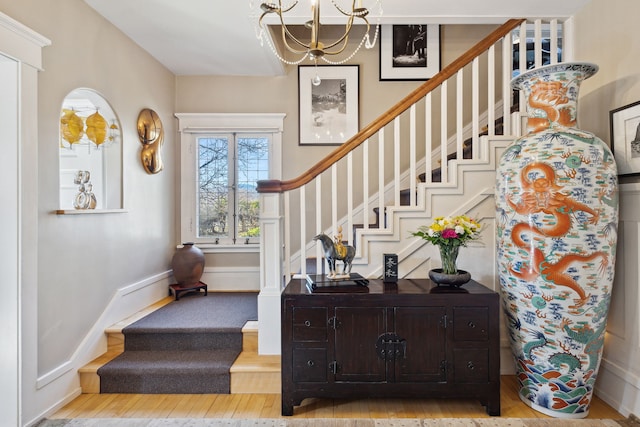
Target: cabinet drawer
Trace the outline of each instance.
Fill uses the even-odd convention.
[[[489,362],[489,352],[487,348],[460,348],[454,350],[454,383],[484,383],[489,381],[489,374],[488,370]]]
[[[488,340],[488,335],[489,313],[488,307],[454,307],[454,317],[453,328],[454,340],[459,341],[484,341]]]
[[[318,348],[314,349],[297,349],[293,350],[293,382],[327,382],[327,370],[328,370],[326,349],[322,348]]]
[[[293,308],[293,341],[310,341],[327,342],[327,308]]]

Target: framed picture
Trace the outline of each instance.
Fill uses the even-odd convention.
[[[611,149],[616,160],[619,175],[640,175],[640,101],[612,110],[610,114]]]
[[[381,25],[380,44],[380,80],[426,80],[432,77],[440,71],[441,60],[440,56],[440,25]]]
[[[299,145],[340,145],[357,133],[359,129],[359,66],[316,66],[298,66],[299,90]],[[314,84],[313,80],[317,78],[321,79],[319,84]]]

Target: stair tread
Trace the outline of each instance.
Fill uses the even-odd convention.
[[[246,322],[242,329],[242,333],[249,332],[257,332],[258,330],[258,321],[254,320],[251,320]]]
[[[110,326],[105,329],[105,333],[121,333],[124,328],[137,321],[154,311],[166,305],[174,300],[173,298],[169,296],[147,307],[124,319]]]
[[[105,353],[92,360],[92,361],[79,368],[78,372],[83,373],[95,373],[99,367],[104,365],[118,356],[123,351],[114,350],[110,350]]]
[[[214,373],[218,370],[226,373],[230,364],[236,359],[238,352],[234,350],[192,351],[155,351],[127,351],[98,370],[98,374],[117,368],[117,372],[112,373],[112,375],[129,375],[134,374],[138,375],[144,372],[168,372],[175,373],[205,370],[210,373]]]
[[[231,373],[246,372],[281,372],[281,359],[280,355],[260,355],[255,352],[242,352],[235,361],[230,370]]]

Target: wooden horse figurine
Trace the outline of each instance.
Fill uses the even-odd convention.
[[[344,245],[341,241],[335,242],[328,236],[323,233],[313,237],[313,241],[319,241],[323,244],[324,255],[328,263],[329,271],[326,277],[334,279],[345,278],[350,278],[351,265],[355,254],[355,248],[352,246]],[[343,269],[342,274],[338,275],[336,273],[336,260],[339,260],[343,262]]]

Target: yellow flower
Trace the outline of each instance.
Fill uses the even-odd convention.
[[[421,226],[417,232],[412,232],[412,235],[426,240],[435,245],[456,246],[465,246],[468,241],[479,238],[480,223],[466,215],[460,215],[453,217],[445,217],[443,216],[435,217],[432,223],[428,226]]]

